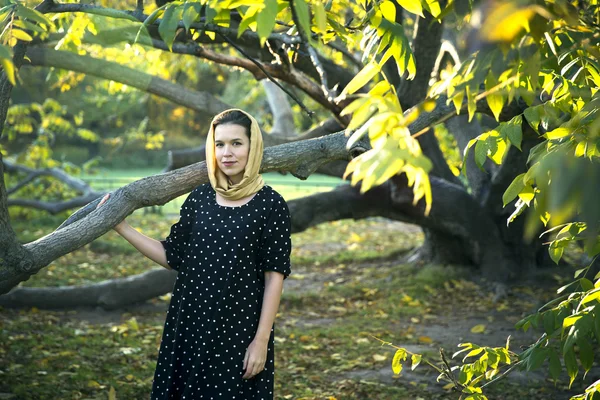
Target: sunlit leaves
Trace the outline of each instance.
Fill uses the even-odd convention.
[[[431,162],[422,153],[418,142],[411,136],[407,126],[409,122],[404,118],[412,117],[403,115],[398,99],[391,85],[386,81],[382,81],[373,87],[367,96],[360,96],[340,113],[344,115],[352,113],[352,119],[347,128],[346,132],[350,137],[346,146],[352,146],[367,133],[372,149],[351,160],[346,169],[344,176],[352,174],[351,184],[355,185],[361,182],[361,192],[365,192],[374,186],[381,184],[397,174],[402,173],[406,174],[409,186],[413,186],[415,204],[421,199],[425,200],[427,214],[431,206],[431,189],[427,173],[432,169]],[[370,64],[375,74],[378,70],[377,64]],[[350,82],[351,89],[359,87]],[[419,112],[418,107],[415,112]]]
[[[162,19],[159,25],[159,33],[167,45],[170,50],[171,50],[174,42],[178,24],[181,18],[182,13],[183,9],[176,4],[172,4],[167,6],[163,14]]]
[[[266,39],[273,29],[275,25],[275,21],[276,17],[278,11],[277,0],[264,0],[264,7],[258,14],[256,18],[257,24],[257,32],[260,38],[261,46],[265,43]],[[310,34],[310,25],[309,27],[309,36]],[[299,0],[295,0],[296,4]],[[303,18],[308,16],[306,14]]]
[[[15,83],[15,72],[14,65],[12,59],[12,50],[8,47],[4,45],[0,45],[0,62],[10,82],[14,85]]]
[[[295,8],[298,20],[299,26],[298,28],[302,30],[306,35],[309,41],[312,41],[311,31],[310,16],[309,9],[308,5],[305,0],[292,0]]]
[[[481,30],[481,35],[483,39],[492,42],[511,42],[524,30],[529,28],[529,22],[535,13],[534,8],[530,6],[520,6],[514,1],[508,1],[504,2],[494,2],[491,10]]]
[[[420,0],[397,0],[398,2],[403,8],[411,13],[424,17],[423,12],[423,8]]]

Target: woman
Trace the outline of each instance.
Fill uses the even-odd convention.
[[[179,221],[172,226],[170,234],[164,241],[154,240],[136,231],[124,221],[113,228],[144,255],[167,268],[179,271],[167,315],[152,388],[151,399],[272,399],[274,378],[274,320],[279,304],[284,279],[290,274],[291,229],[289,211],[283,198],[269,186],[265,186],[259,172],[263,151],[261,131],[255,119],[241,110],[233,109],[217,115],[211,124],[206,143],[206,160],[210,184],[204,184],[193,190],[183,204]],[[99,205],[108,200],[108,194]]]

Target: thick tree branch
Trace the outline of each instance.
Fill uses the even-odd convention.
[[[263,134],[263,140],[265,148],[292,142],[306,140],[321,137],[333,133],[338,132],[343,128],[335,119],[331,118],[309,130],[300,136],[292,137],[286,133],[279,134]],[[176,150],[169,151],[167,166],[163,172],[167,172],[176,169],[184,167],[194,163],[204,161],[205,157],[205,146],[201,146],[192,149]],[[326,166],[322,166],[318,171],[330,171]],[[342,177],[342,174],[336,174],[340,170],[336,169],[336,173],[334,176]]]
[[[81,72],[89,75],[122,83],[159,96],[191,109],[210,115],[214,115],[226,109],[231,108],[228,104],[224,103],[209,93],[190,90],[182,86],[168,81],[116,63],[81,55],[66,51],[59,51],[42,47],[32,47],[27,50],[27,55],[31,61],[30,65],[52,67]]]
[[[289,95],[307,114],[311,119],[314,112],[308,109],[299,98],[289,91],[276,81],[272,75],[265,69],[263,65],[245,52],[242,48],[237,45],[232,41],[225,36],[222,36],[228,43],[248,59],[258,68],[262,71],[271,82],[277,86],[283,91]]]
[[[273,125],[271,135],[276,135],[279,137],[291,139],[297,136],[292,109],[284,91],[270,81],[266,80],[262,80],[262,85],[266,95],[269,106],[273,116]]]
[[[125,186],[112,193],[110,203],[96,211],[97,199],[75,213],[54,232],[22,247],[29,254],[25,259],[26,264],[6,265],[0,271],[0,293],[6,293],[17,283],[24,280],[57,258],[75,250],[99,237],[136,209],[152,205],[161,205],[181,195],[189,192],[195,187],[208,181],[205,163],[198,163],[177,171],[145,178]],[[265,149],[261,172],[278,171],[288,171],[298,178],[305,179],[321,165],[334,160],[347,160],[352,153],[366,150],[370,145],[365,141],[360,141],[350,149],[346,149],[347,139],[343,133],[339,133],[320,138],[273,147]]]

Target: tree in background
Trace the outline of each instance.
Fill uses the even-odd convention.
[[[0,115],[4,121],[15,73],[24,62],[75,71],[130,85],[202,113],[214,114],[229,106],[208,93],[195,91],[99,57],[87,47],[138,46],[181,54],[247,70],[257,79],[284,83],[306,113],[312,112],[293,93],[300,90],[331,117],[306,133],[291,137],[282,132],[265,137],[266,148],[263,170],[288,171],[301,179],[318,170],[338,175],[351,175],[351,183],[333,191],[290,202],[295,233],[326,220],[380,216],[421,225],[426,242],[417,256],[424,260],[471,265],[491,280],[504,283],[548,262],[548,255],[557,263],[566,245],[579,240],[590,258],[600,253],[598,191],[594,182],[600,182],[598,96],[600,73],[597,34],[600,16],[597,1],[482,1],[472,10],[470,1],[405,0],[367,1],[178,1],[146,5],[141,0],[129,6],[104,2],[100,5],[42,1],[35,11],[22,4],[5,0],[1,60],[5,72],[0,90]],[[591,367],[590,344],[600,332],[596,277],[586,275],[589,268],[580,271],[564,296],[520,324],[523,328],[542,323],[546,333],[524,353],[516,354],[506,350],[468,347],[468,357],[479,356],[477,362],[463,366],[459,378],[448,368],[440,373],[472,399],[482,398],[481,382],[517,365],[533,369],[549,359],[551,373],[559,370],[561,356],[572,380],[578,374],[577,356],[586,371]],[[18,244],[10,226],[3,180],[0,203],[1,285],[4,293],[58,257],[96,239],[136,208],[166,202],[207,180],[203,163],[162,175],[147,178],[116,191],[113,206],[95,212],[96,200],[77,212],[52,234],[26,245]],[[168,271],[152,272],[129,280],[128,296],[119,296],[103,287],[88,287],[90,301],[113,306],[168,291],[168,283],[143,294],[130,288],[153,279],[163,282]],[[462,163],[448,163],[448,136],[465,157]],[[54,33],[73,43],[70,50],[55,50],[48,42]],[[17,289],[8,296],[38,300],[36,292]],[[407,354],[399,352],[393,363],[396,369]],[[61,289],[68,304],[75,289]],[[441,144],[432,128],[440,124]],[[164,189],[159,193],[149,189],[158,186]]]

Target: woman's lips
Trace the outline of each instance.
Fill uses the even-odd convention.
[[[223,162],[223,165],[228,167],[233,165],[236,163],[234,162]]]

